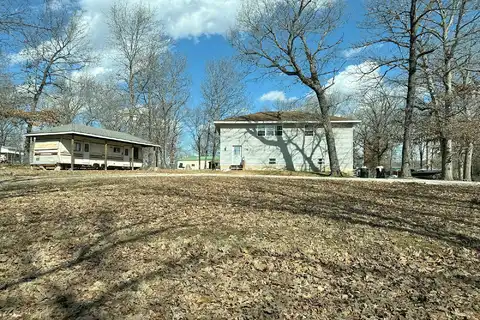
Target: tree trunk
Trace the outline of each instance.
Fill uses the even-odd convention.
[[[419,155],[420,165],[419,163],[420,169],[423,169],[424,165],[424,147],[422,143],[420,143],[419,146]]]
[[[152,141],[152,120],[153,116],[151,98],[151,91],[149,87],[148,90],[148,94],[147,92],[148,100],[148,104],[147,102],[148,108],[148,137],[149,141]]]
[[[414,101],[416,93],[417,56],[417,31],[419,22],[416,15],[417,7],[416,8],[417,0],[411,0],[411,4],[409,16],[410,16],[409,52],[408,75],[408,82],[404,122],[404,130],[403,141],[402,156],[401,177],[406,178],[411,178],[411,168],[410,163],[411,147],[410,149],[411,141],[412,121],[413,115]]]
[[[465,150],[462,146],[462,148],[460,148],[457,159],[457,175],[458,180],[463,181],[464,179],[463,174],[464,176],[464,164]]]
[[[135,106],[135,96],[134,77],[133,66],[131,62],[130,61],[129,68],[128,88],[129,94],[129,101],[130,107],[128,111],[129,116],[128,123],[128,129],[130,134],[137,134],[134,130],[134,114],[133,114]]]
[[[322,118],[322,122],[325,133],[326,140],[328,152],[330,169],[330,175],[337,176],[342,176],[342,174],[337,155],[334,134],[330,118],[327,101],[324,89],[316,89],[315,91],[320,108]]]
[[[464,166],[464,170],[463,179],[466,181],[472,181],[472,162],[473,152],[474,146],[472,142],[470,142],[465,153]]]
[[[201,140],[199,136],[198,143],[198,167],[200,171],[201,169],[201,144],[200,146]]]
[[[426,169],[429,170],[430,170],[429,163],[429,141],[427,140],[425,144],[425,159]]]
[[[390,160],[389,165],[390,175],[392,175],[392,170],[393,172],[392,168],[393,158],[394,149],[393,146],[390,150]]]
[[[208,153],[208,149],[210,142],[210,124],[207,129],[207,136],[205,148],[205,157],[209,154]],[[204,167],[204,169],[207,169],[206,164],[206,158],[205,158]]]
[[[453,180],[452,156],[452,140],[450,139],[445,138],[441,138],[440,147],[441,147],[442,165],[442,179],[450,181]]]
[[[216,151],[217,147],[215,131],[214,131],[213,135],[213,139],[212,152],[212,156],[211,169],[214,170],[215,170],[214,165],[215,161],[214,160],[216,155]]]

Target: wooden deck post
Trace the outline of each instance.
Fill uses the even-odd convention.
[[[105,141],[104,148],[104,169],[106,172],[108,165],[108,145],[107,141]]]
[[[131,164],[130,162],[131,165],[131,170],[134,170],[134,147],[132,144],[130,157],[131,161],[130,160]]]
[[[75,158],[74,152],[75,150],[75,144],[74,135],[72,135],[71,142],[71,168],[72,172],[74,170]]]
[[[30,137],[29,154],[29,164],[31,165],[33,164],[34,156],[34,141],[33,137]]]

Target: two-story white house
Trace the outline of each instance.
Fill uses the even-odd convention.
[[[245,169],[259,170],[264,169],[279,169],[301,171],[329,171],[329,161],[327,147],[323,128],[316,115],[298,111],[285,111],[283,112],[262,112],[215,121],[216,130],[220,135],[220,169],[226,169],[244,164]],[[361,121],[338,117],[331,117],[331,121],[335,138],[337,152],[342,172],[349,173],[353,172],[353,127]]]

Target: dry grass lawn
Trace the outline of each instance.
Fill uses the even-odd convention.
[[[480,319],[480,188],[476,186],[440,186],[411,184],[362,182],[229,177],[195,177],[97,177],[57,180],[40,179],[32,182],[4,182],[0,187],[0,317],[27,319],[260,319],[273,318],[337,319],[353,318]]]

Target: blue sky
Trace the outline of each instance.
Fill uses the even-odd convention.
[[[201,98],[200,86],[204,78],[204,74],[205,66],[208,61],[220,58],[235,56],[236,53],[222,34],[215,34],[191,38],[177,39],[174,50],[185,55],[188,60],[189,72],[192,78],[192,97],[191,104],[195,105],[199,103]],[[273,91],[282,91],[287,99],[294,97],[300,98],[306,95],[309,91],[304,86],[294,83],[293,79],[280,82],[278,78],[273,78],[258,80],[253,80],[261,75],[259,71],[250,76],[251,79],[247,82],[247,86],[248,94],[253,104],[252,111],[259,110],[270,105],[270,101],[260,101],[261,97]],[[344,39],[343,48],[347,50],[360,39],[360,30],[356,27],[363,17],[364,11],[363,0],[348,0],[346,3],[345,25],[338,31],[339,35],[343,35]],[[346,62],[344,69],[351,64],[356,64],[361,63],[351,56]],[[347,54],[343,50],[338,54]]]
[[[236,53],[224,37],[226,31],[233,25],[241,0],[129,0],[129,2],[142,2],[156,9],[157,19],[163,22],[165,31],[173,38],[175,44],[172,50],[186,56],[188,61],[188,72],[192,80],[190,107],[197,105],[201,102],[200,87],[205,75],[205,67],[208,61],[226,57],[234,57]],[[303,86],[295,83],[294,79],[283,76],[281,82],[279,77],[247,82],[247,92],[251,105],[249,109],[253,111],[260,110],[271,105],[275,99],[283,100],[303,97],[310,92]],[[92,30],[91,38],[93,48],[102,56],[107,57],[91,68],[100,74],[111,67],[111,61],[108,57],[108,49],[105,44],[108,34],[105,15],[109,8],[115,0],[77,0],[80,8],[84,11]],[[337,31],[338,36],[343,36],[344,42],[338,54],[346,58],[343,70],[351,68],[362,63],[353,56],[348,55],[348,49],[361,39],[361,32],[357,27],[358,23],[364,18],[363,0],[345,0],[345,25]],[[336,78],[336,88],[340,90],[347,90],[352,86],[352,79],[343,71]],[[49,0],[52,6],[59,6],[63,3],[71,0]],[[254,72],[248,79],[254,79],[260,76],[261,72]]]

